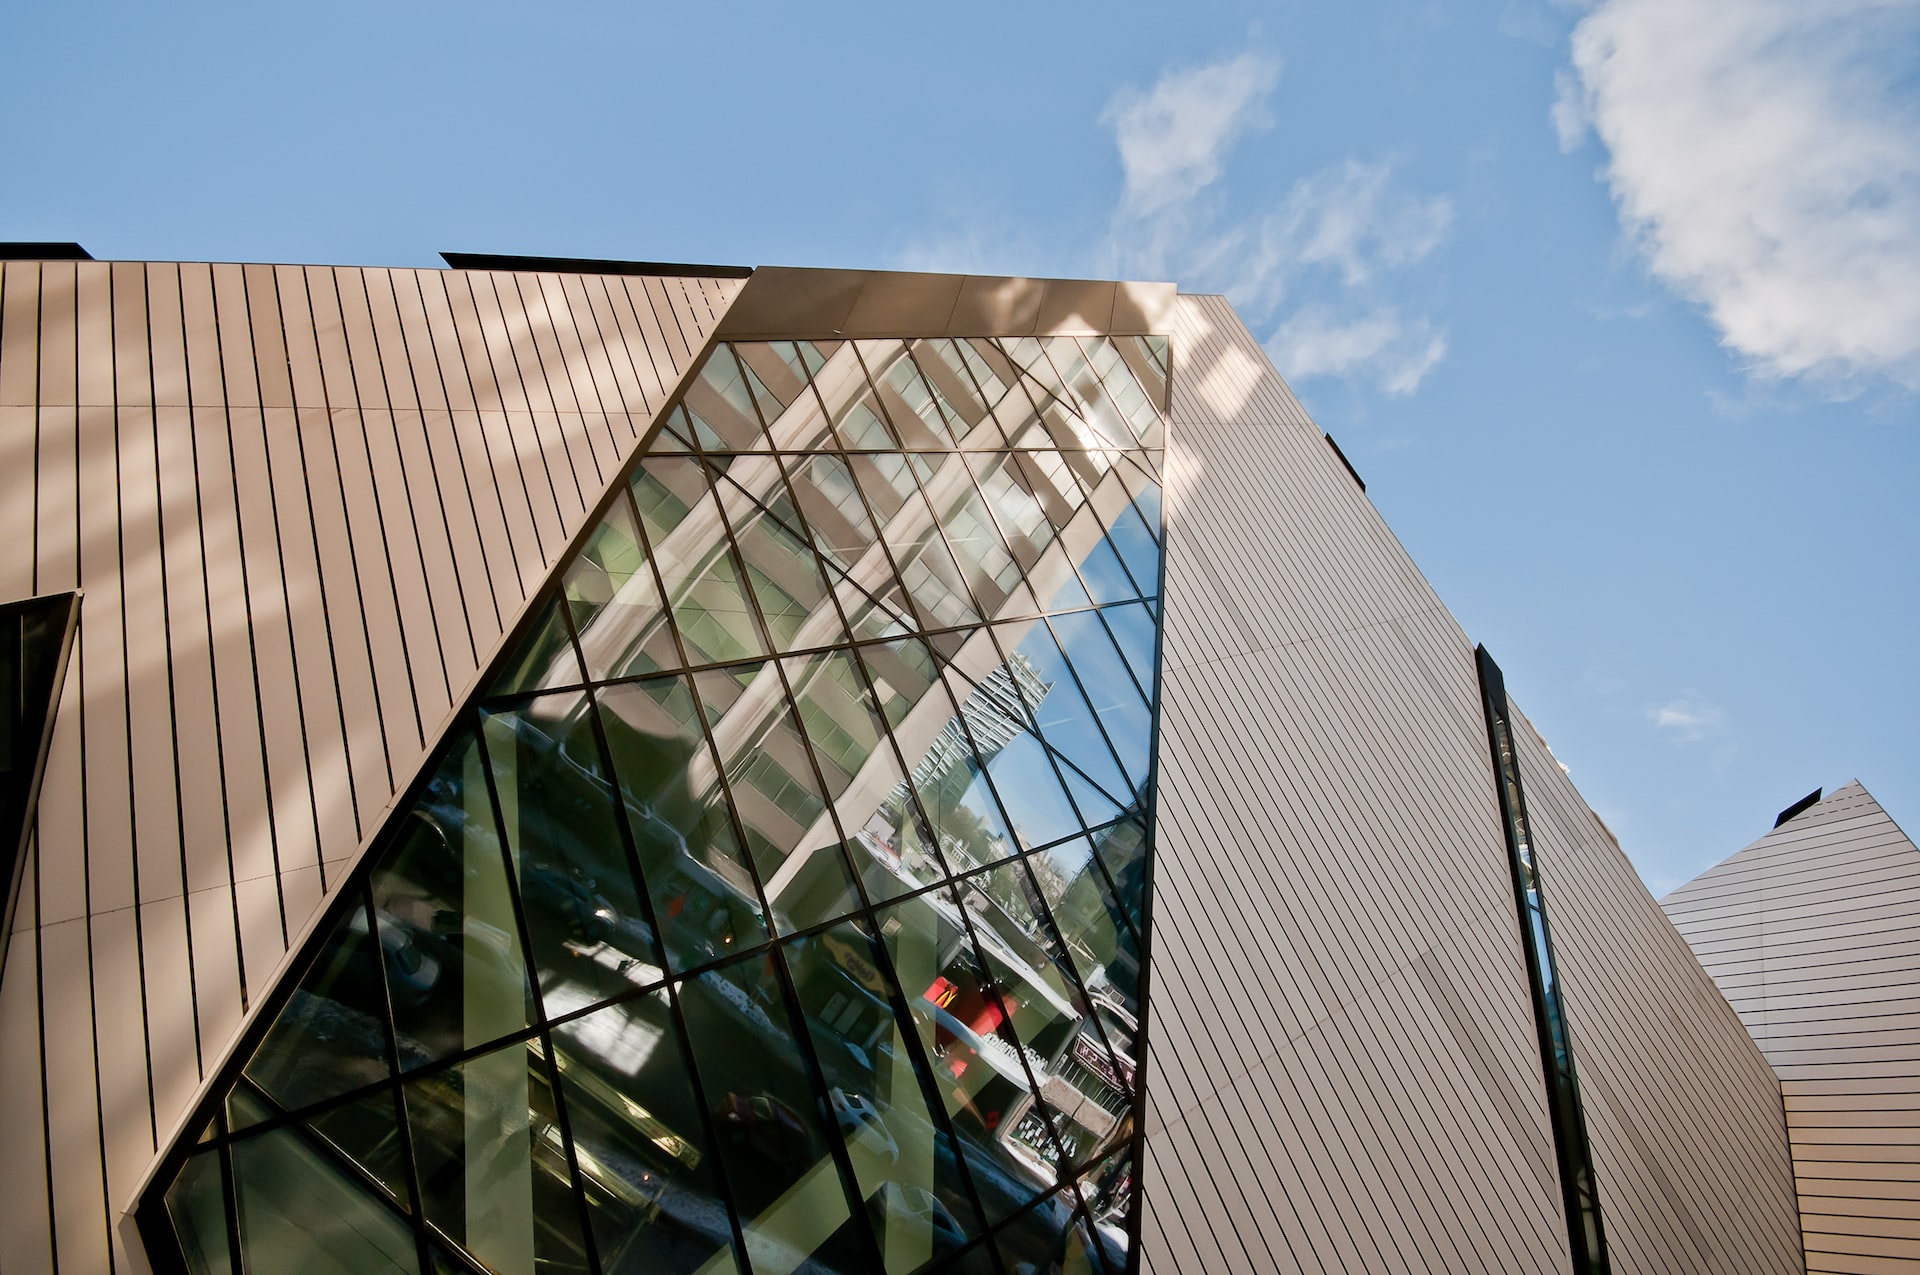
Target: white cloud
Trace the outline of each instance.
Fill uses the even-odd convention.
[[[1592,107],[1580,77],[1568,70],[1563,68],[1556,71],[1554,78],[1555,99],[1549,113],[1562,153],[1571,153],[1583,143],[1591,127]]]
[[[1220,177],[1225,153],[1245,132],[1272,125],[1265,103],[1279,79],[1280,66],[1276,58],[1249,51],[1221,62],[1165,74],[1144,94],[1129,90],[1113,98],[1101,118],[1113,126],[1125,177],[1125,210],[1148,217],[1189,200]]]
[[[1726,732],[1726,719],[1722,709],[1697,694],[1687,693],[1645,711],[1646,717],[1660,730],[1683,742],[1698,743]]]
[[[1610,154],[1606,175],[1626,225],[1656,276],[1704,308],[1726,344],[1764,377],[1804,377],[1843,394],[1878,376],[1920,390],[1920,110],[1911,83],[1911,59],[1920,35],[1920,0],[1604,0],[1584,17],[1572,36],[1572,65],[1579,83],[1565,85],[1553,113],[1563,144],[1579,142],[1579,122],[1587,118]]]
[[[1382,307],[1357,316],[1344,316],[1318,303],[1303,306],[1274,331],[1266,346],[1284,375],[1291,380],[1323,375],[1366,376],[1390,397],[1411,394],[1446,354],[1446,337],[1423,318],[1403,319],[1394,307]]]
[[[1226,218],[1226,160],[1234,145],[1249,133],[1272,125],[1267,103],[1278,82],[1279,62],[1266,54],[1245,53],[1211,64],[1166,73],[1147,91],[1128,90],[1115,97],[1101,117],[1113,130],[1127,185],[1114,213],[1107,266],[1120,276],[1174,278],[1187,287],[1222,290],[1253,323],[1270,322],[1295,291],[1306,290],[1321,298],[1300,306],[1276,329],[1267,346],[1284,372],[1295,378],[1329,375],[1366,378],[1390,395],[1410,394],[1446,352],[1446,337],[1425,318],[1405,318],[1383,295],[1382,276],[1426,258],[1443,242],[1454,216],[1450,200],[1409,194],[1396,183],[1393,163],[1346,160],[1295,182],[1282,202],[1266,213]]]

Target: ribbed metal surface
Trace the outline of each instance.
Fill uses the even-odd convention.
[[[1569,1271],[1541,1068],[1471,646],[1222,298],[1182,297],[1176,308],[1164,677],[1152,932],[1144,1269],[1152,1271]],[[1797,1271],[1791,1182],[1775,1084],[1767,1067],[1617,850],[1543,751],[1528,757],[1526,779],[1590,1118],[1615,1272]],[[1705,1182],[1723,1198],[1675,1202]]]
[[[81,587],[87,595],[39,808],[37,836],[0,996],[0,1271],[126,1269],[116,1217],[199,1082],[296,936],[538,585],[740,287],[739,281],[247,265],[7,262],[0,293],[0,598]]]
[[[1777,1080],[1733,1012],[1643,884],[1605,825],[1590,811],[1537,732],[1517,714],[1515,736],[1539,858],[1559,973],[1567,989],[1568,1014],[1613,1272],[1716,1273],[1793,1272],[1801,1269],[1793,1184]]]
[[[1173,423],[1170,430],[1167,611],[1149,1017],[1151,1122],[1143,1251],[1148,1271],[1566,1271],[1567,1257],[1538,1055],[1470,645],[1222,299],[1195,296],[1177,307]]]
[[[1892,1272],[1920,1264],[1920,989],[1920,851],[1863,787],[1854,781],[1661,900],[1780,1075],[1797,1179],[1808,1269],[1813,1272]]]

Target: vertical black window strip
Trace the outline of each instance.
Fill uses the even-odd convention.
[[[11,935],[38,795],[50,745],[54,717],[67,667],[80,603],[80,593],[71,592],[0,604],[0,760],[0,857],[5,884],[4,929],[0,929],[0,971],[4,970],[7,945],[3,937]]]
[[[1578,1085],[1568,1023],[1557,976],[1533,837],[1527,817],[1509,707],[1501,671],[1483,646],[1475,648],[1502,822],[1507,844],[1534,1008],[1575,1275],[1610,1275],[1602,1217]]]

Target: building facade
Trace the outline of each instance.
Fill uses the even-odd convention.
[[[1920,1031],[1914,1016],[1920,988],[1920,935],[1912,921],[1920,901],[1920,850],[1856,780],[1822,799],[1787,810],[1771,832],[1665,897],[1662,905],[1732,1004],[1781,1079],[1810,1273],[1910,1270],[1920,1252]]]
[[[45,765],[21,767],[19,886],[0,996],[1,1270],[324,1271],[1800,1271],[1794,1169],[1774,1070],[1612,841],[1223,299],[1147,284],[451,257],[449,271],[9,260],[0,271],[0,598],[71,619],[20,631],[15,667],[65,666],[13,731]]]

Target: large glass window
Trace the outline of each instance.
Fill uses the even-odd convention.
[[[1156,455],[1167,362],[1163,343],[1051,338],[758,343],[715,346],[542,595],[269,1002],[199,1125],[205,1137],[173,1151],[141,1224],[196,1271],[271,1269],[307,1233],[316,1269],[630,1272],[1123,1271],[1134,1223],[1142,941],[1151,823],[1160,537]]]

